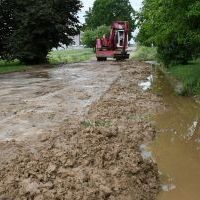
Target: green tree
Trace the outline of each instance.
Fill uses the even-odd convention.
[[[140,24],[139,22],[140,31],[137,39],[140,43],[144,45],[149,46],[153,45],[158,47],[158,55],[161,60],[167,65],[171,63],[178,63],[185,64],[189,60],[198,55],[199,51],[200,39],[199,40],[200,34],[200,26],[198,22],[200,19],[200,8],[198,0],[185,1],[185,0],[176,1],[154,0],[144,0],[143,4],[143,8],[140,17]]]
[[[83,45],[84,45],[89,48],[93,48],[93,49],[95,48],[97,36],[96,35],[96,31],[91,29],[89,29],[85,31],[82,38],[81,38]]]
[[[104,25],[109,26],[111,25],[113,21],[119,20],[124,21],[129,21],[131,29],[131,31],[134,31],[136,27],[135,20],[135,12],[131,5],[129,0],[95,0],[93,7],[89,9],[90,10],[86,12],[85,18],[86,24],[86,28],[93,29],[97,28],[99,26]]]
[[[88,47],[91,48],[95,49],[96,43],[96,39],[99,38],[103,38],[101,37],[105,34],[108,35],[110,31],[110,27],[103,25],[101,26],[100,26],[93,30],[91,29],[89,29],[85,31],[82,39],[82,43]]]
[[[54,47],[58,47],[61,43],[68,45],[72,42],[72,36],[76,35],[79,31],[80,27],[78,19],[77,14],[81,7],[81,2],[78,0],[36,0],[38,1],[32,0],[13,0],[12,8],[12,12],[6,15],[4,4],[11,0],[4,0],[0,2],[0,6],[3,12],[0,13],[0,17],[6,18],[7,17],[11,20],[13,25],[8,27],[4,22],[4,25],[9,29],[11,28],[12,31],[8,31],[9,35],[4,42],[4,51],[0,52],[1,55],[6,58],[8,54],[14,59],[16,58],[25,63],[31,64],[35,64],[42,63],[47,61],[47,55],[50,50]],[[14,17],[9,17],[11,15]]]
[[[13,32],[14,25],[13,14],[14,4],[14,0],[9,0],[11,1],[0,1],[0,57],[5,58],[3,57],[9,58],[10,56],[8,51],[6,51],[8,45],[6,41],[8,41],[9,38]]]

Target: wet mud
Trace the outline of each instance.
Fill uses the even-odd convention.
[[[2,140],[0,144],[0,199],[12,199],[19,200],[28,199],[41,200],[45,199],[94,200],[100,199],[117,200],[152,200],[156,198],[160,188],[158,170],[156,164],[150,160],[143,159],[140,148],[141,144],[151,141],[155,135],[155,130],[150,123],[149,116],[158,111],[162,101],[155,95],[148,90],[144,91],[137,85],[143,80],[151,74],[150,65],[132,61],[128,62],[120,63],[115,62],[98,64],[94,62],[90,64],[88,72],[85,64],[80,64],[81,70],[76,68],[70,70],[64,73],[62,68],[59,75],[55,74],[54,81],[58,81],[63,76],[68,76],[68,79],[62,79],[61,90],[58,99],[62,99],[62,94],[68,93],[71,99],[66,99],[62,100],[60,110],[54,110],[55,114],[62,120],[65,112],[69,109],[68,116],[66,120],[59,122],[56,129],[42,129],[42,134],[38,134],[37,139],[30,138],[25,140],[20,135],[20,139],[12,140],[6,142]],[[43,106],[48,104],[48,100],[52,100],[52,106],[44,108],[50,112],[57,104],[50,98],[52,94],[57,95],[58,88],[61,85],[55,83],[55,88],[48,86],[48,82],[46,86],[50,91],[41,90],[41,93],[32,95],[44,95],[46,100]],[[75,89],[81,92],[75,95],[72,90],[65,91],[66,81],[69,86],[73,85]],[[83,84],[89,80],[93,74],[93,69],[96,73],[91,84]],[[74,114],[73,109],[79,105],[82,109]],[[41,101],[37,101],[31,105],[41,106]],[[74,97],[74,102],[69,107],[65,107]],[[29,132],[29,126],[22,131]],[[87,108],[88,103],[81,103],[89,99],[89,105]],[[45,119],[39,118],[38,121],[41,122]],[[4,115],[12,118],[8,113]],[[9,95],[13,89],[10,87]],[[38,81],[43,81],[41,76]],[[19,92],[13,93],[19,96]],[[26,92],[23,96],[27,98]],[[20,121],[19,125],[24,126]],[[91,89],[91,85],[96,86]],[[94,96],[91,101],[90,96]],[[12,110],[12,105],[8,108]],[[45,116],[43,112],[41,116]],[[5,122],[6,125],[9,121]]]
[[[31,137],[36,138],[37,136],[46,132],[51,132],[63,122],[73,117],[79,118],[88,112],[90,104],[99,99],[103,93],[105,93],[112,83],[119,75],[119,66],[115,66],[108,63],[106,66],[101,63],[85,62],[86,63],[68,65],[57,68],[39,70],[23,73],[15,73],[4,75],[0,75],[0,141],[13,140],[23,140]]]

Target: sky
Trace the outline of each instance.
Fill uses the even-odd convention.
[[[84,23],[84,19],[85,11],[86,11],[90,8],[88,7],[92,7],[94,0],[82,0],[83,4],[83,6],[84,6],[79,14],[80,20],[83,24]],[[131,3],[133,8],[137,11],[139,10],[142,4],[142,0],[130,0]]]

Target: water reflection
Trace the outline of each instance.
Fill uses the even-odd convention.
[[[156,139],[151,145],[148,145],[146,152],[152,152],[154,158],[158,164],[159,169],[161,173],[161,179],[163,192],[159,195],[158,200],[200,200],[200,150],[200,143],[199,145],[200,137],[199,123],[200,113],[200,105],[194,102],[193,98],[177,96],[174,92],[169,82],[165,77],[163,73],[156,69],[154,76],[154,80],[153,91],[157,94],[162,95],[166,106],[166,111],[153,117],[158,133]]]

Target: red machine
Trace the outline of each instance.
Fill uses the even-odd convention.
[[[109,58],[114,58],[117,60],[129,59],[129,55],[127,52],[128,44],[129,24],[128,22],[124,21],[117,21],[112,24],[111,29],[110,36],[108,37],[107,38],[104,34],[103,38],[99,39],[97,39],[96,44],[96,56],[98,61],[106,61],[108,57]]]

